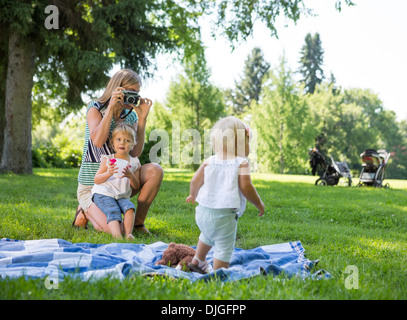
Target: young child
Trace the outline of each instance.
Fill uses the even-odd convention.
[[[134,225],[135,215],[135,205],[129,200],[133,189],[137,190],[140,186],[140,163],[137,157],[131,157],[130,152],[135,144],[136,134],[134,128],[127,124],[118,124],[112,133],[112,137],[111,142],[113,149],[116,153],[108,156],[102,156],[100,166],[94,178],[95,183],[92,189],[93,201],[97,206],[107,217],[107,222],[110,233],[116,238],[121,239],[123,232],[126,239],[131,240],[135,239],[132,233]],[[122,172],[118,172],[117,161],[125,160],[129,162]],[[125,217],[122,219],[122,212]]]
[[[253,203],[260,212],[259,217],[264,214],[265,206],[251,181],[249,164],[246,158],[249,153],[250,130],[245,123],[233,116],[229,116],[218,121],[212,129],[211,137],[215,155],[205,160],[193,177],[190,184],[190,194],[185,201],[195,203],[195,199],[199,204],[196,208],[196,222],[201,232],[196,250],[196,254],[188,267],[196,272],[205,273],[207,268],[206,255],[214,245],[214,261],[213,266],[214,270],[221,268],[228,268],[234,248],[237,228],[237,220],[244,212],[246,205],[246,199]]]

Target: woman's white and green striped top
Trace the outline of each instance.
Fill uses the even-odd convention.
[[[109,148],[109,142],[111,138],[111,133],[116,126],[116,122],[113,118],[110,127],[109,135],[108,139],[102,147],[103,148],[97,148],[93,143],[90,137],[90,133],[88,125],[86,120],[85,134],[85,138],[83,150],[82,161],[78,177],[78,183],[85,185],[94,185],[94,177],[100,165],[100,159],[102,155],[109,155],[115,152]],[[137,120],[137,115],[134,111],[122,121],[126,123],[133,125]],[[103,118],[103,111],[104,107],[100,105],[100,103],[96,101],[92,101],[88,106],[87,113],[91,107],[95,108],[100,112]]]

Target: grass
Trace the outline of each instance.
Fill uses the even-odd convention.
[[[0,279],[0,299],[133,299],[184,300],[251,299],[255,300],[288,299],[382,300],[387,299],[404,300],[407,296],[407,180],[386,180],[392,185],[390,189],[331,187],[314,187],[316,177],[287,175],[253,174],[252,179],[266,206],[265,217],[258,217],[255,207],[249,203],[243,216],[239,221],[236,247],[248,249],[263,245],[300,240],[305,248],[307,258],[321,260],[315,269],[324,269],[332,274],[333,279],[320,281],[268,276],[260,276],[231,283],[216,281],[192,283],[188,281],[160,278],[130,277],[124,280],[106,279],[88,283],[75,279],[67,279],[59,284],[58,290],[46,290],[43,279]],[[87,230],[71,228],[71,224],[76,206],[77,169],[35,169],[33,175],[0,175],[0,237],[15,239],[61,238],[71,242],[109,243],[114,241],[110,235],[97,232],[91,227]],[[199,232],[194,220],[194,206],[185,203],[193,171],[166,169],[162,186],[145,222],[153,236],[136,235],[136,242],[148,244],[158,241],[173,242],[195,245]],[[350,273],[346,271],[347,266],[356,266],[358,271],[358,289],[347,289],[345,284]]]

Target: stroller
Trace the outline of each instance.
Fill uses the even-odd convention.
[[[382,187],[388,160],[391,154],[384,150],[379,150],[377,151],[373,149],[366,149],[360,156],[363,163],[357,187],[360,187],[364,185],[378,187]],[[389,184],[384,185],[384,187],[388,188]]]
[[[351,186],[352,182],[352,176],[349,168],[346,162],[335,162],[331,155],[331,164],[327,163],[323,154],[319,152],[317,148],[312,148],[314,149],[309,149],[310,161],[310,165],[312,169],[312,173],[314,176],[317,172],[320,178],[316,180],[315,185],[325,186],[326,185],[337,185],[341,177],[343,177],[347,186]]]

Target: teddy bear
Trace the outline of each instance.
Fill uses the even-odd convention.
[[[170,243],[167,248],[163,253],[162,259],[154,263],[157,265],[165,265],[169,266],[174,267],[179,270],[190,271],[188,265],[192,260],[195,255],[195,251],[192,247],[182,244]]]

